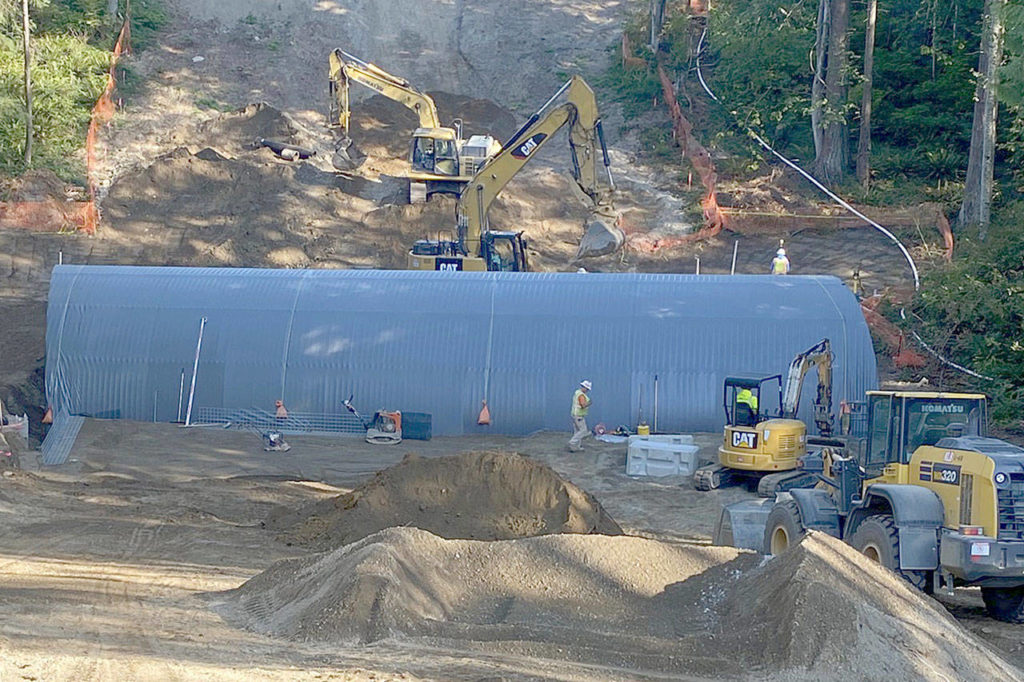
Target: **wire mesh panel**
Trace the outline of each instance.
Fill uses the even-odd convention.
[[[366,430],[362,423],[352,414],[334,414],[289,412],[288,418],[279,418],[273,413],[256,408],[238,408],[234,409],[222,408],[198,407],[193,419],[193,423],[210,424],[222,424],[228,428],[264,431],[276,431],[287,434],[332,435],[364,435]]]
[[[50,466],[64,464],[67,460],[80,430],[84,422],[84,417],[68,415],[59,411],[55,416],[53,423],[41,445],[41,450],[43,455],[42,464]]]

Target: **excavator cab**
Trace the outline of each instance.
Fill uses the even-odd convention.
[[[524,272],[528,270],[527,253],[527,243],[520,232],[506,232],[495,231],[482,234],[481,249],[481,255],[487,264],[487,271]]]
[[[413,135],[410,161],[413,173],[419,173],[454,177],[459,175],[458,150],[456,132],[450,128],[418,128]]]
[[[463,271],[481,272],[486,271],[522,272],[528,271],[527,241],[521,232],[488,231],[483,233],[479,242],[471,242],[464,244],[457,240],[421,240],[416,242],[409,254],[408,268],[415,270],[431,270],[452,272]],[[466,247],[473,248],[479,246],[478,255],[468,255]]]
[[[759,378],[737,377],[729,377],[725,380],[723,393],[724,397],[724,406],[727,424],[751,427],[768,417],[763,416],[765,407],[762,401],[762,391],[767,399],[773,383],[781,397],[781,375],[773,375],[768,377]]]

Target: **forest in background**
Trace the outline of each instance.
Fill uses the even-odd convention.
[[[713,3],[637,0],[635,14],[625,29],[630,55],[614,54],[604,83],[622,101],[649,159],[678,160],[670,121],[653,116],[663,91],[655,70],[660,64],[674,82],[680,103],[696,137],[712,152],[719,175],[736,181],[765,174],[766,167],[777,164],[747,131],[755,132],[783,154],[814,173],[842,197],[861,204],[893,207],[938,202],[954,226],[957,245],[952,263],[929,268],[904,320],[894,313],[894,321],[919,333],[946,357],[987,377],[980,379],[938,365],[936,381],[945,387],[980,390],[992,395],[996,422],[1010,428],[1022,426],[1019,409],[1024,387],[1024,0],[717,0]],[[1002,21],[990,223],[984,226],[957,220],[965,195],[984,36],[994,4]],[[815,69],[824,55],[816,49],[823,13],[840,1],[848,8],[847,23],[840,40],[842,92],[830,100],[813,91],[816,78],[825,90],[825,68]],[[822,124],[840,127],[841,174],[822,172],[813,123],[816,95]],[[856,167],[861,120],[866,110],[870,115],[869,171],[858,180]],[[877,7],[870,71],[865,72],[866,36],[872,4]],[[651,17],[660,5],[664,12],[654,47]],[[719,99],[717,103],[702,90],[700,74]],[[826,199],[809,184],[805,184],[807,197]],[[704,16],[693,16],[692,7],[712,7]]]

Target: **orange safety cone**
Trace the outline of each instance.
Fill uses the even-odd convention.
[[[52,424],[53,420],[53,414],[52,407],[48,406],[44,415],[41,420],[41,424]]]
[[[482,408],[479,414],[478,419],[478,425],[490,425],[491,421],[490,412],[486,400],[482,400]]]
[[[277,419],[281,419],[284,420],[288,419],[288,413],[283,403],[280,399],[275,402],[276,411],[275,415]]]

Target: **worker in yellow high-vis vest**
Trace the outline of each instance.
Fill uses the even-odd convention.
[[[592,385],[589,380],[580,381],[580,386],[573,395],[571,411],[573,434],[568,444],[568,450],[577,452],[582,450],[582,440],[588,433],[588,428],[585,419],[592,401],[589,396]]]

